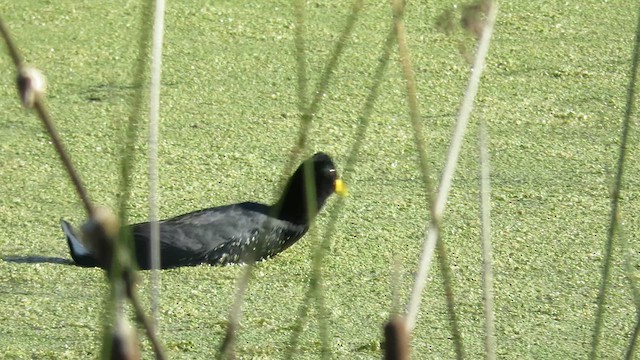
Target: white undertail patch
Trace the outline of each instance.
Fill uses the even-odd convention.
[[[70,225],[66,222],[62,222],[63,230],[66,236],[71,250],[73,254],[80,257],[92,255],[89,252],[76,237],[74,232]]]

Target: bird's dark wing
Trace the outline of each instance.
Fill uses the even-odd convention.
[[[202,263],[219,264],[243,262],[270,257],[290,246],[289,241],[299,239],[306,231],[306,227],[298,226],[292,230],[289,225],[268,216],[269,206],[255,203],[242,203],[197,211],[160,222],[161,268],[195,265]],[[137,260],[141,269],[150,268],[150,223],[132,225]]]

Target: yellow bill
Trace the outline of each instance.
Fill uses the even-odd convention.
[[[334,192],[341,196],[346,196],[348,193],[346,185],[342,179],[336,179],[334,182]]]

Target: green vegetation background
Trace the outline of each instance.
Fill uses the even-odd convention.
[[[635,25],[634,1],[588,1],[572,2],[501,2],[495,33],[474,114],[489,123],[492,164],[492,216],[498,356],[509,359],[553,359],[585,357],[589,350],[609,211],[609,193],[617,156]],[[161,217],[167,217],[200,208],[247,200],[271,202],[299,127],[293,8],[288,1],[235,2],[194,0],[168,2],[162,76],[160,165]],[[334,358],[359,359],[379,358],[381,327],[391,313],[393,259],[402,266],[396,285],[401,305],[406,301],[413,279],[427,216],[397,53],[392,58],[355,168],[343,169],[384,42],[391,25],[391,9],[386,1],[366,2],[309,133],[310,149],[332,154],[349,183],[351,195],[342,211],[323,270]],[[39,121],[19,106],[14,85],[15,72],[3,45],[0,72],[0,359],[97,358],[100,349],[101,317],[107,288],[101,271],[64,265],[58,260],[70,258],[57,221],[62,217],[80,224],[84,213]],[[141,90],[131,87],[140,21],[139,2],[123,0],[107,2],[30,0],[2,2],[0,11],[27,60],[45,72],[48,82],[47,104],[94,201],[116,206],[119,153],[132,94]],[[430,0],[408,3],[407,26],[431,162],[439,175],[469,67],[458,51],[463,35],[446,36],[434,30],[437,17],[454,3]],[[210,359],[220,343],[240,267],[197,267],[162,272],[160,332],[171,359]],[[246,298],[237,352],[243,359],[278,358],[283,354],[311,273],[310,261],[316,241],[309,236],[281,255],[257,266]],[[469,358],[479,358],[483,352],[477,177],[476,125],[470,127],[446,213],[443,237],[449,248],[464,341]],[[308,1],[305,43],[312,90],[349,14],[350,6],[342,1]],[[433,269],[412,343],[415,358],[452,358],[453,352],[439,272]],[[618,245],[604,324],[602,355],[606,358],[621,358],[631,332],[635,315]],[[622,233],[629,246],[635,272],[640,267],[638,213],[638,133],[633,128],[622,197]],[[144,221],[147,213],[146,147],[143,133],[136,147],[136,163],[130,208],[132,221]],[[321,348],[314,311],[301,338],[299,358],[316,358]],[[324,230],[332,205],[319,217],[316,226]],[[148,275],[145,271],[141,291],[148,293]]]

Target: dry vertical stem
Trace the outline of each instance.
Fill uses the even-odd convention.
[[[18,72],[17,85],[20,95],[21,102],[28,108],[34,107],[47,131],[58,154],[72,181],[89,217],[93,216],[93,207],[78,175],[74,168],[70,159],[54,126],[50,116],[44,105],[43,99],[46,86],[44,78],[40,72],[34,68],[25,66],[18,50],[12,40],[8,30],[0,17],[0,32],[6,44],[11,57]]]
[[[69,175],[89,217],[93,216],[93,207],[86,191],[66,151],[49,115],[42,101],[36,100],[34,104],[36,110],[44,125],[61,160]]]
[[[619,203],[627,149],[627,145],[634,109],[634,105],[636,94],[636,88],[638,72],[640,64],[640,6],[638,9],[633,52],[631,64],[630,78],[627,90],[627,94],[619,152],[614,186],[612,190],[611,199],[611,208],[603,261],[602,273],[597,300],[597,307],[595,315],[595,321],[589,359],[597,359],[603,322],[604,312],[606,308],[605,302],[611,274],[612,258],[614,240],[618,236],[619,214]],[[639,324],[637,323],[633,333],[637,337]],[[631,355],[631,348],[627,353]]]
[[[412,67],[404,22],[404,2],[397,0],[392,4],[394,15],[394,23],[397,40],[401,66],[405,80],[411,120],[414,131],[414,136],[420,159],[420,168],[423,179],[425,192],[431,215],[431,219],[426,226],[428,232],[425,247],[436,246],[439,255],[438,259],[444,284],[447,307],[457,359],[464,358],[464,348],[462,338],[460,334],[454,301],[451,271],[448,263],[446,249],[444,243],[440,238],[440,225],[443,211],[438,212],[437,201],[442,199],[433,200],[433,186],[430,180],[430,171],[426,154],[426,143],[422,134],[422,127],[417,98],[417,89],[414,72]],[[412,294],[411,301],[408,308],[408,314],[407,331],[411,331],[415,325],[419,303],[415,301],[417,291]],[[432,254],[434,249],[430,249],[430,253],[423,251],[420,266],[421,270],[416,278],[416,283],[413,290],[420,289],[420,293],[425,280],[418,277],[424,273],[422,269],[427,268],[430,262],[425,265],[425,253]]]
[[[219,350],[218,359],[226,359],[230,360],[235,359],[234,342],[235,344],[236,330],[237,326],[232,322],[230,321],[227,326],[225,336]]]
[[[121,305],[127,297],[133,306],[137,320],[144,328],[152,346],[156,359],[166,359],[159,340],[153,329],[151,321],[147,318],[136,294],[136,266],[129,247],[124,244],[119,237],[120,227],[116,217],[108,208],[97,207],[93,215],[81,228],[83,242],[106,270],[112,285],[112,290],[115,296],[116,310],[114,327],[112,331],[112,339],[120,341],[120,343],[112,343],[111,349],[119,351],[128,340],[124,337],[120,336],[122,323],[120,311]]]
[[[151,343],[153,351],[157,360],[162,360],[166,359],[166,357],[158,336],[154,329],[153,325],[149,318],[145,314],[141,304],[136,294],[135,289],[130,288],[126,291],[129,291],[129,297],[132,305],[133,305],[137,321],[142,325]]]
[[[290,161],[286,164],[284,173],[286,177],[290,174],[295,160],[305,151],[307,144],[307,136],[313,118],[320,107],[321,101],[325,98],[331,77],[337,67],[339,59],[343,52],[347,42],[350,37],[358,17],[360,11],[363,7],[363,0],[354,0],[352,4],[351,11],[346,21],[346,24],[341,33],[337,41],[329,59],[325,64],[310,104],[302,104],[303,101],[308,101],[307,92],[307,81],[306,66],[301,62],[305,59],[304,46],[304,42],[298,38],[304,34],[303,29],[298,29],[296,35],[296,48],[298,60],[298,95],[299,101],[298,108],[301,109],[301,124],[298,137],[294,146],[291,151]],[[296,26],[304,26],[304,4],[301,0],[295,3]],[[280,187],[281,189],[286,181],[283,177],[283,182]]]
[[[482,276],[484,301],[485,329],[485,359],[492,360],[496,358],[495,321],[493,294],[493,279],[491,242],[490,223],[490,174],[488,145],[486,125],[482,120],[479,127],[480,172],[480,208],[481,230],[482,258]]]
[[[0,32],[7,46],[7,48],[16,68],[19,69],[22,65],[23,61],[17,48],[13,42],[8,30],[4,25],[4,21],[0,17]]]
[[[234,348],[237,331],[239,327],[242,310],[243,299],[251,279],[255,262],[255,259],[250,259],[245,266],[243,273],[240,276],[237,281],[236,292],[229,315],[225,337],[221,343],[218,353],[217,359],[235,359],[235,352]]]
[[[159,205],[158,194],[159,190],[158,157],[158,147],[160,112],[161,65],[162,55],[162,47],[164,31],[165,0],[155,0],[155,6],[152,47],[152,56],[150,90],[149,134],[148,138],[149,154],[149,216],[150,228],[151,270],[152,295],[151,299],[152,317],[153,318],[151,331],[157,333],[158,329],[157,319],[159,306],[160,268],[160,229],[158,221]]]
[[[154,350],[157,359],[165,359],[160,343],[151,328],[151,324],[145,316],[141,306],[135,295],[135,266],[130,251],[126,247],[118,246],[116,242],[119,227],[118,222],[111,212],[100,210],[96,211],[90,201],[88,195],[79,178],[56,130],[49,114],[44,105],[44,96],[46,85],[43,75],[36,69],[25,65],[1,18],[0,21],[0,33],[8,47],[9,52],[18,72],[17,81],[17,86],[21,102],[27,108],[34,108],[39,116],[52,141],[55,148],[85,207],[89,220],[82,226],[83,240],[102,263],[112,278],[112,285],[117,287],[123,283],[127,293],[136,311],[136,316],[145,328]],[[112,359],[139,359],[139,354],[133,351],[129,345],[130,335],[121,319],[116,322],[112,338],[114,347],[112,353]],[[114,269],[117,274],[112,277]],[[116,298],[116,302],[122,301]]]
[[[308,86],[307,63],[305,41],[305,23],[304,19],[305,7],[305,0],[296,0],[294,2],[295,28],[295,44],[296,54],[297,78],[298,111],[303,115],[308,104]]]
[[[434,206],[434,211],[432,215],[432,223],[437,225],[443,214],[455,171],[463,140],[465,131],[472,111],[474,98],[477,93],[488,50],[497,12],[497,5],[494,1],[490,7],[486,23],[479,42],[477,51],[470,77],[458,115],[454,132],[448,152],[444,169],[441,176],[440,184]],[[413,329],[416,323],[418,311],[428,274],[439,233],[437,226],[430,226],[427,231],[420,260],[420,264],[408,306],[407,324],[409,329]]]

